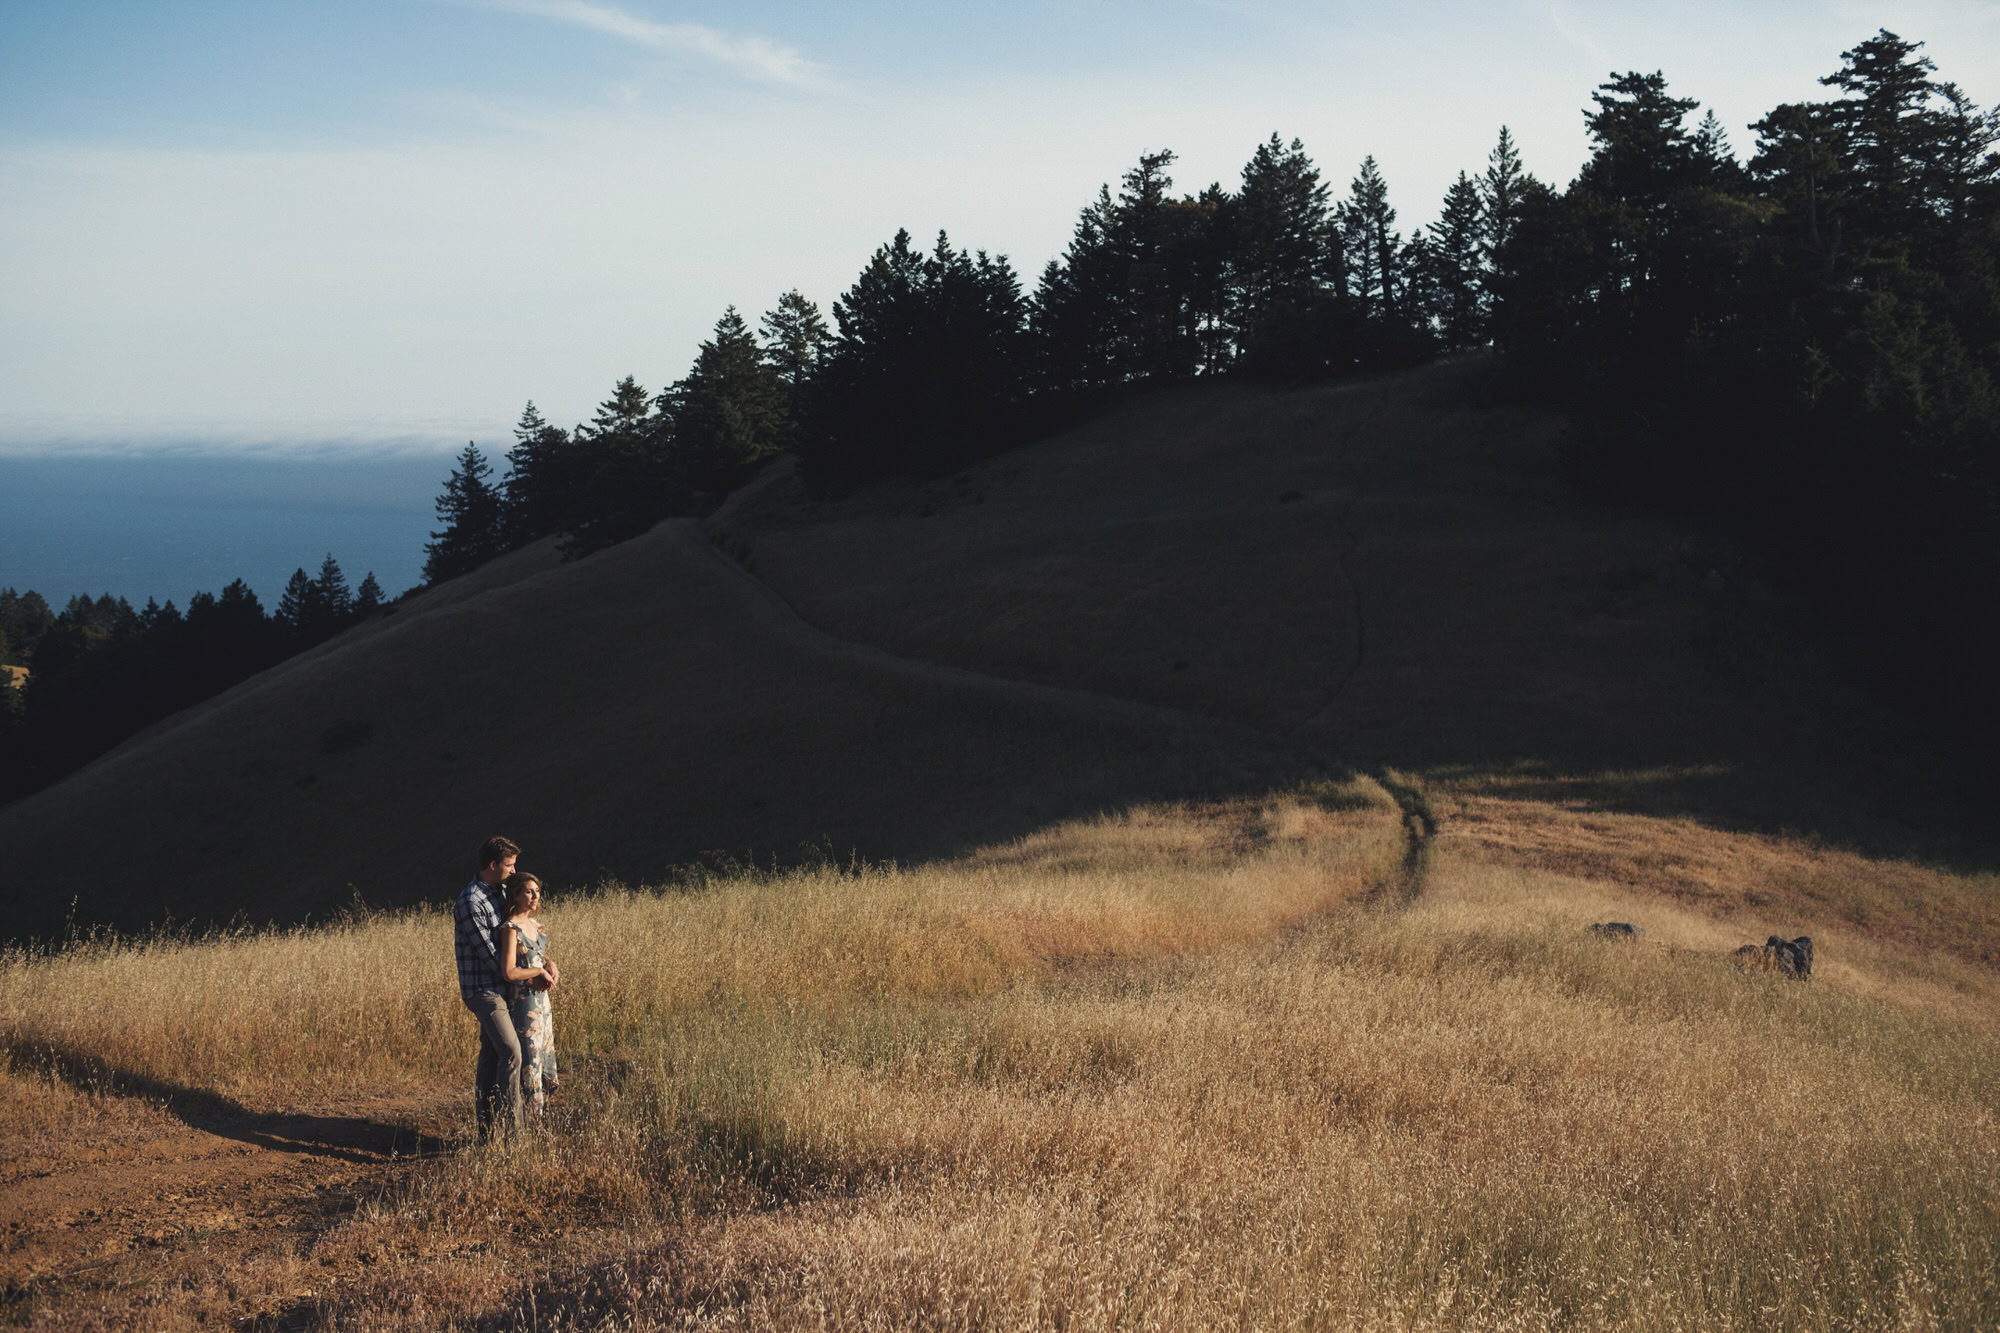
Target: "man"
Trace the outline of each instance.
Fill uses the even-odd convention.
[[[514,871],[521,849],[505,837],[492,837],[480,847],[478,872],[459,894],[454,909],[455,952],[462,1000],[478,1022],[481,1042],[475,1073],[475,1102],[479,1138],[483,1142],[493,1138],[497,1120],[505,1133],[518,1130],[523,1123],[522,1056],[519,1039],[510,1012],[504,973],[495,939],[505,908],[503,881]],[[554,964],[547,965],[549,984],[554,985],[557,975]]]

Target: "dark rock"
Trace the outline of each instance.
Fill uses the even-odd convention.
[[[1643,930],[1634,924],[1625,922],[1603,922],[1593,924],[1589,929],[1600,937],[1613,938],[1632,938],[1644,934]]]
[[[1765,947],[1773,955],[1774,966],[1799,980],[1809,980],[1811,976],[1814,948],[1812,938],[1802,936],[1789,940],[1773,935],[1768,938]]]
[[[1739,966],[1760,970],[1777,971],[1798,980],[1810,980],[1814,955],[1813,939],[1802,936],[1790,940],[1772,934],[1763,945],[1745,945],[1736,950],[1732,956]]]

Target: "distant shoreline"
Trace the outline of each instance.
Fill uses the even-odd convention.
[[[39,592],[58,608],[73,595],[114,595],[142,607],[149,598],[183,605],[197,591],[216,592],[235,578],[247,581],[267,607],[275,603],[294,568],[314,569],[331,552],[355,581],[372,571],[391,596],[421,582],[424,544],[436,522],[431,506],[450,464],[446,456],[365,454],[350,458],[207,455],[0,455],[0,585]]]

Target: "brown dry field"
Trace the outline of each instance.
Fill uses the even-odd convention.
[[[1553,477],[1559,421],[1487,401],[1486,369],[1469,363],[1302,391],[1218,386],[1151,395],[939,483],[892,483],[818,503],[775,468],[700,529],[682,522],[575,564],[521,551],[158,728],[61,786],[0,811],[16,930],[50,930],[68,909],[127,931],[0,960],[0,1321],[73,1328],[1986,1328],[2000,1320],[2000,857],[1962,774],[1936,740],[1860,697],[1757,561],[1709,532],[1576,500]],[[469,1145],[470,1020],[452,998],[446,901],[468,847],[501,826],[551,881],[565,1083],[546,1131],[504,1152]],[[1815,937],[1813,982],[1737,971],[1728,951],[1772,933]],[[1590,922],[1640,922],[1637,942],[1599,941]]]
[[[2000,981],[1990,961],[1937,945],[1947,927],[1996,938],[1996,880],[1569,802],[1383,786],[1364,779],[1256,802],[1156,808],[1074,824],[917,870],[825,869],[722,879],[660,895],[609,889],[554,904],[546,918],[570,960],[556,1006],[566,1074],[547,1128],[507,1151],[469,1145],[470,1020],[449,1004],[448,915],[432,908],[278,935],[86,948],[0,968],[8,1047],[0,1205],[7,1316],[29,1326],[80,1328],[1118,1328],[1990,1327],[2000,1303]],[[1814,935],[1820,959],[1810,984],[1735,969],[1727,951],[1772,930]],[[1586,929],[1602,918],[1641,922],[1638,942],[1600,942]],[[328,973],[358,977],[350,1003],[326,1004]]]

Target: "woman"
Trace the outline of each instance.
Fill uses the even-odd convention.
[[[536,914],[540,908],[542,893],[539,878],[523,870],[506,877],[509,916],[496,933],[504,979],[508,984],[510,1008],[521,1047],[524,1110],[531,1119],[541,1119],[545,1108],[545,1093],[554,1090],[558,1081],[549,990],[557,972],[547,956],[547,936]]]

